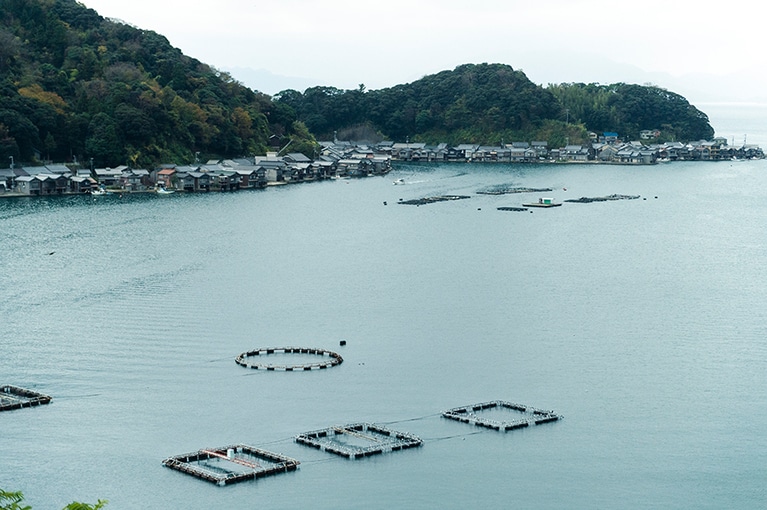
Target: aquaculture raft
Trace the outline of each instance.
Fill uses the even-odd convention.
[[[381,426],[365,423],[358,423],[342,426],[335,426],[320,430],[300,434],[294,439],[297,443],[305,445],[348,458],[357,459],[393,451],[402,450],[422,445],[422,440],[416,436],[407,433],[391,430]]]
[[[41,405],[50,403],[52,397],[30,390],[10,385],[0,386],[0,411],[6,411]]]
[[[290,471],[296,470],[300,462],[291,458],[242,444],[238,444],[221,448],[207,449],[201,449],[196,452],[176,456],[165,459],[162,463],[168,467],[216,484],[221,486]]]
[[[293,371],[321,369],[326,369],[338,365],[343,362],[343,358],[338,354],[331,351],[321,349],[294,347],[282,347],[278,348],[265,348],[249,351],[241,354],[235,359],[236,363],[244,367],[254,369],[260,369],[270,371]],[[275,364],[256,362],[257,363],[249,362],[248,358],[262,357],[275,354],[307,354],[321,356],[328,359],[314,363],[302,363],[290,365],[284,364]]]
[[[529,406],[498,400],[489,402],[454,408],[443,412],[443,417],[478,426],[502,431],[506,431],[556,421],[563,418],[552,411],[542,410]],[[498,420],[480,416],[483,411],[493,410],[511,411],[510,416],[520,416],[519,418],[508,420]]]
[[[424,198],[408,200],[398,202],[399,204],[406,205],[417,205],[417,206],[440,202],[467,199],[471,198],[470,196],[460,195],[443,195],[439,196],[425,197]]]
[[[501,186],[501,187],[492,188],[487,190],[477,191],[477,194],[490,195],[501,195],[510,194],[529,193],[550,192],[554,190],[551,188],[538,188],[516,187],[505,187]]]
[[[523,212],[529,210],[527,209],[529,208],[525,207],[501,206],[503,207],[497,207],[496,209],[500,211],[506,211]]]
[[[577,199],[571,199],[565,200],[565,202],[578,203],[587,203],[600,202],[622,200],[633,200],[641,197],[638,195],[628,195],[612,194],[612,195],[597,197],[581,197]]]

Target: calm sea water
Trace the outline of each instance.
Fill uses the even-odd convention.
[[[23,491],[34,509],[60,508],[74,500],[108,499],[114,509],[157,508],[763,508],[767,503],[767,242],[767,161],[713,163],[678,163],[645,167],[557,165],[525,166],[401,166],[384,178],[325,182],[230,194],[2,200],[0,204],[0,312],[2,344],[0,383],[27,387],[54,396],[51,405],[0,414],[0,488]],[[167,456],[243,442],[301,460],[296,472],[221,488],[161,466]],[[293,443],[295,434],[353,422],[373,422],[422,437],[423,447],[353,462]],[[497,398],[557,411],[565,420],[503,434],[442,419],[440,411]],[[233,362],[238,353],[267,346],[305,346],[337,350],[346,361],[333,369],[307,372],[267,372],[244,369]],[[564,206],[524,213],[497,211],[541,195],[477,195],[492,186],[552,187],[555,200],[612,194],[641,195],[640,199]],[[398,205],[397,201],[443,194],[468,194],[470,199],[419,206]]]

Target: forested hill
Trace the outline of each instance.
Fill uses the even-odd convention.
[[[301,93],[294,90],[282,91],[274,97],[277,102],[287,104],[318,138],[331,138],[334,134],[343,139],[356,136],[375,137],[375,133],[399,141],[496,144],[500,142],[545,140],[554,146],[587,141],[588,132],[618,132],[622,138],[637,139],[641,130],[660,130],[664,140],[697,140],[710,138],[714,133],[706,116],[681,96],[657,87],[622,84],[607,85],[585,84],[565,84],[542,87],[531,82],[524,73],[504,64],[465,64],[455,69],[428,76],[409,84],[367,92],[363,85],[354,90],[341,90],[330,87],[312,87]]]
[[[707,116],[691,104],[682,96],[658,87],[621,83],[609,85],[589,84],[569,84],[551,85],[547,88],[556,96],[570,118],[596,132],[612,131],[632,140],[637,139],[641,130],[660,130],[662,141],[687,141],[708,140],[713,137],[714,131]]]
[[[0,5],[0,161],[30,162],[38,160],[90,162],[99,167],[125,165],[148,168],[163,162],[188,163],[192,160],[265,154],[270,140],[290,141],[291,151],[312,155],[316,138],[409,141],[492,144],[501,142],[543,140],[554,146],[587,141],[589,131],[616,131],[622,138],[635,139],[642,129],[660,130],[666,140],[696,140],[713,136],[707,117],[680,96],[656,87],[620,84],[608,85],[563,84],[544,88],[533,83],[522,72],[502,64],[468,64],[405,84],[378,90],[313,87],[301,92],[287,89],[273,98],[247,88],[228,75],[183,54],[159,34],[105,18],[74,0],[1,0]]]
[[[329,87],[308,88],[303,94],[292,90],[280,92],[275,99],[292,107],[313,133],[322,138],[332,137],[333,131],[339,128],[368,125],[394,140],[418,140],[455,143],[479,141],[507,136],[506,140],[511,141],[510,134],[545,128],[548,120],[563,117],[563,108],[554,95],[531,82],[523,73],[501,64],[467,64],[450,71],[445,71],[425,77],[412,83],[374,91],[366,91],[362,85],[356,90],[342,91]]]
[[[22,161],[37,159],[67,161],[93,159],[96,166],[130,165],[136,167],[147,167],[160,162],[190,163],[198,151],[201,158],[264,154],[271,133],[296,137],[290,150],[298,151],[311,137],[290,115],[290,110],[272,102],[271,98],[244,87],[226,74],[184,55],[161,35],[104,18],[74,0],[1,0],[0,5],[0,159]]]

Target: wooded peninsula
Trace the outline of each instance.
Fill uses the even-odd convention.
[[[286,90],[272,96],[245,87],[230,75],[183,54],[158,33],[134,27],[124,22],[105,18],[74,0],[3,0],[0,11],[0,161],[34,164],[54,161],[90,167],[156,168],[161,163],[189,164],[195,161],[259,156],[284,149],[313,158],[321,151],[320,140],[353,140],[376,144],[387,139],[393,143],[497,146],[544,141],[552,148],[580,145],[586,147],[608,132],[620,142],[650,138],[655,143],[709,140],[715,135],[707,116],[678,94],[653,86],[618,83],[609,85],[574,83],[552,84],[545,87],[532,83],[523,72],[504,64],[468,64],[390,88],[368,91],[364,85],[351,90],[319,86],[300,91]]]

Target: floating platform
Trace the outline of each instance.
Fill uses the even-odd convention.
[[[397,202],[400,204],[407,205],[423,205],[440,202],[467,199],[471,198],[470,196],[462,195],[442,195],[440,196],[435,196],[409,200],[401,201]]]
[[[454,420],[500,431],[507,431],[556,421],[563,418],[552,411],[543,410],[529,406],[498,400],[488,402],[455,408],[442,412],[443,417]],[[510,419],[495,419],[507,414]],[[489,415],[492,410],[497,411],[492,413],[496,418],[491,418]]]
[[[222,486],[244,481],[296,470],[300,462],[288,457],[242,444],[238,444],[220,448],[202,449],[196,452],[176,456],[165,459],[162,463],[167,467]]]
[[[365,423],[357,423],[343,426],[335,426],[320,430],[304,433],[297,436],[294,440],[298,443],[351,459],[357,459],[393,451],[398,451],[423,445],[422,440],[416,436],[407,433],[395,431],[381,426]]]
[[[19,387],[8,385],[0,387],[0,411],[7,411],[47,404],[53,399],[50,396]]]
[[[271,371],[306,371],[318,369],[326,369],[340,364],[344,361],[340,355],[334,352],[322,349],[295,347],[280,347],[276,348],[263,348],[250,351],[241,354],[236,357],[235,362],[239,365],[247,368]],[[321,361],[313,363],[283,364],[274,364],[260,361],[266,357],[275,354],[306,354],[319,356],[325,358]],[[259,362],[252,362],[247,359],[258,357]]]

